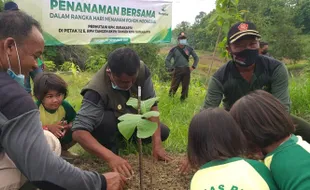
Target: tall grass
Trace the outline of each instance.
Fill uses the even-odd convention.
[[[310,76],[308,75],[302,75],[297,78],[292,78],[290,82],[290,94],[292,103],[291,110],[292,113],[302,117],[306,119],[306,120],[310,120]]]

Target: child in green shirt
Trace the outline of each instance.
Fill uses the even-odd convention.
[[[278,190],[267,167],[262,163],[255,160],[246,159],[241,157],[246,151],[246,139],[234,120],[229,113],[222,109],[218,108],[204,110],[196,115],[195,115],[190,124],[188,138],[188,158],[189,162],[192,167],[200,167],[192,179],[190,187],[191,190],[258,190]]]
[[[67,150],[75,144],[72,138],[72,130],[71,132],[72,122],[76,115],[76,113],[72,106],[68,103],[65,99],[67,95],[67,84],[62,78],[57,75],[53,73],[41,73],[35,78],[34,85],[34,94],[38,101],[36,102],[40,112],[40,118],[42,125],[43,129],[48,130],[54,134],[60,141],[62,146],[62,157],[73,158],[77,156]]]
[[[275,98],[270,94],[262,90],[258,90],[238,100],[233,106],[230,112],[240,126],[248,140],[248,143],[256,145],[262,152],[265,156],[264,163],[269,168],[278,187],[282,190],[310,190],[310,145],[299,136],[294,136],[295,127],[290,115],[286,112],[285,107]]]

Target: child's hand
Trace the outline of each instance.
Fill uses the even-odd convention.
[[[66,123],[65,122],[63,126],[65,130],[68,130],[72,128],[72,122],[68,124]]]
[[[64,135],[64,131],[63,133],[64,127],[65,126],[63,126],[59,123],[57,124],[51,125],[47,125],[48,130],[54,134],[57,138],[62,138]]]
[[[180,165],[180,169],[179,170],[183,175],[189,173],[191,169],[191,167],[187,158],[185,158],[181,161]]]

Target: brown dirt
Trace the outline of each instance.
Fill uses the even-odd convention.
[[[152,156],[143,156],[143,163],[144,189],[146,190],[188,190],[191,178],[193,174],[185,175],[181,175],[178,170],[180,165],[181,159],[182,161],[184,155],[172,155],[173,161],[168,163],[162,162],[156,162],[152,165]],[[74,161],[74,165],[82,169],[86,169],[92,171],[96,171],[102,174],[104,171],[108,171],[105,162],[98,159],[91,159],[81,158]],[[123,157],[128,160],[131,165],[134,169],[134,174],[133,178],[129,180],[127,185],[126,190],[139,190],[139,172],[138,155],[131,155]],[[152,179],[152,185],[150,184]]]

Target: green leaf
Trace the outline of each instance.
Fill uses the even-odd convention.
[[[219,14],[213,14],[210,19],[209,22],[209,23],[213,23],[216,19],[217,21],[218,15]]]
[[[141,101],[141,113],[143,114],[149,111],[150,111],[151,107],[155,104],[156,101],[158,101],[159,97],[154,97],[156,98],[152,98],[147,100]],[[130,98],[127,102],[126,105],[131,106],[136,109],[138,109],[138,99],[134,98]]]
[[[138,109],[138,99],[130,97],[131,98],[127,101],[126,105],[131,106],[136,109]]]
[[[144,114],[143,115],[144,118],[157,117],[160,115],[158,111],[152,111],[148,112]]]
[[[136,120],[136,121],[142,118],[142,115],[136,114],[125,114],[121,116],[118,118],[118,120],[123,121],[132,120]]]
[[[151,110],[151,108],[159,98],[160,97],[155,97],[150,99],[149,99],[141,102],[141,113],[143,114]]]
[[[137,137],[143,139],[150,137],[154,134],[157,129],[158,125],[157,123],[149,121],[150,120],[141,119],[143,120],[139,121],[137,128]]]
[[[129,140],[130,138],[133,134],[137,126],[137,120],[125,120],[127,121],[123,121],[118,124],[118,128],[120,132],[124,137],[125,139]]]

